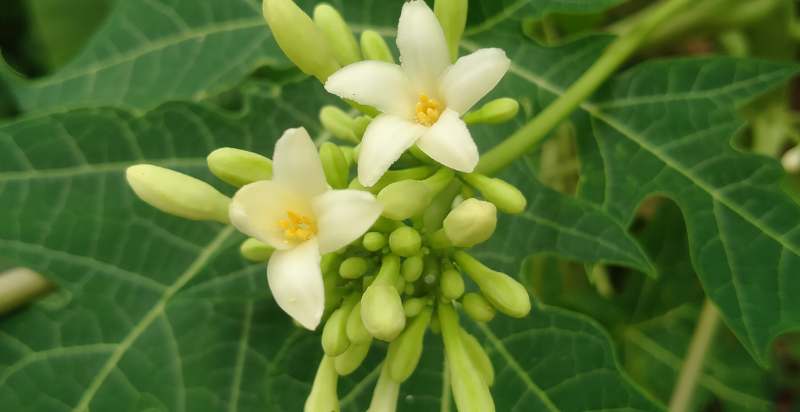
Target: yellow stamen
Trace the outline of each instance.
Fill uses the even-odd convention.
[[[416,107],[416,119],[419,124],[429,127],[436,123],[441,115],[443,107],[442,103],[435,99],[432,99],[423,94],[420,97]]]
[[[288,218],[279,220],[278,224],[284,231],[284,235],[287,240],[298,241],[306,241],[313,237],[317,232],[317,228],[314,220],[310,217],[296,213],[292,211],[287,211]]]

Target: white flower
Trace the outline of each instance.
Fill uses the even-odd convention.
[[[381,214],[382,208],[371,193],[355,190],[331,190],[327,184],[318,152],[305,128],[287,130],[276,143],[273,161],[273,179],[251,183],[241,188],[231,202],[229,213],[232,224],[242,232],[272,246],[276,250],[269,260],[267,270],[268,284],[278,305],[303,326],[312,330],[318,326],[324,309],[324,289],[320,266],[321,254],[332,252],[349,244],[367,231]]]
[[[459,59],[455,64],[451,63],[443,30],[432,10],[422,0],[412,0],[404,4],[398,26],[397,43],[401,56],[401,66],[379,61],[363,61],[346,66],[330,76],[325,85],[326,90],[337,95],[378,109],[383,113],[374,119],[366,131],[361,144],[358,166],[359,181],[365,186],[372,186],[406,150],[416,143],[423,152],[443,165],[462,172],[472,172],[478,163],[479,153],[467,127],[460,117],[496,86],[510,67],[510,61],[501,49],[482,49]]]

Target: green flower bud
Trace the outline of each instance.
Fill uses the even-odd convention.
[[[264,0],[262,7],[264,17],[271,30],[276,41],[286,56],[304,73],[315,76],[324,83],[328,77],[340,68],[336,59],[326,38],[308,15],[291,0]]]
[[[365,59],[372,60],[383,61],[389,63],[394,63],[394,57],[388,45],[381,35],[375,31],[371,30],[366,30],[361,34],[360,43],[362,53]]]
[[[385,255],[382,260],[380,269],[377,275],[374,284],[379,284],[395,286],[396,285],[397,279],[400,278],[400,258],[395,255]]]
[[[463,295],[465,288],[464,281],[460,273],[456,269],[450,268],[443,271],[441,275],[440,284],[441,292],[444,297],[451,300],[457,299]]]
[[[440,229],[428,235],[427,240],[428,244],[432,249],[439,250],[443,250],[451,248],[453,244],[446,234],[445,229]]]
[[[484,265],[476,259],[462,251],[458,251],[453,256],[455,260],[463,271],[465,271],[478,286],[486,299],[501,312],[509,316],[519,318],[527,316],[531,309],[530,297],[524,286],[506,274],[492,270]]]
[[[424,262],[421,255],[416,255],[406,258],[402,263],[401,272],[404,279],[408,282],[415,282],[419,279],[422,274],[424,266]]]
[[[385,235],[379,232],[370,232],[365,234],[362,243],[365,249],[369,251],[374,252],[378,251],[382,249],[386,246],[387,241]]]
[[[411,318],[415,317],[421,313],[429,304],[429,298],[409,298],[404,303],[404,310],[406,317]]]
[[[340,308],[334,311],[327,321],[323,329],[321,341],[323,348],[327,356],[335,357],[345,352],[350,345],[350,341],[347,336],[346,327],[348,318],[353,308],[358,301],[358,295],[352,295],[345,300]]]
[[[320,122],[325,130],[331,133],[334,137],[358,144],[360,141],[359,135],[356,134],[357,126],[356,120],[344,111],[337,107],[328,105],[322,108],[319,115]]]
[[[393,285],[387,285],[374,282],[364,293],[361,300],[361,316],[364,326],[369,333],[376,338],[389,342],[393,341],[402,331],[405,327],[406,320],[400,295]]]
[[[387,186],[378,193],[377,198],[379,202],[383,205],[383,216],[393,220],[401,221],[421,214],[430,203],[433,197],[427,185],[420,181],[414,180],[406,180],[394,183]]]
[[[348,183],[350,165],[348,163],[344,155],[338,146],[329,142],[324,142],[320,148],[320,158],[328,183],[335,189],[343,189],[347,187]]]
[[[411,168],[398,170],[393,170],[386,172],[376,184],[367,189],[375,195],[391,184],[394,183],[407,180],[413,180],[424,179],[430,176],[433,170],[430,166],[419,166]]]
[[[461,328],[458,322],[458,316],[454,309],[448,304],[438,304],[438,315],[448,363],[448,370],[450,374],[450,383],[458,412],[495,412],[493,399],[483,376],[478,370],[471,359],[462,339]]]
[[[423,223],[425,232],[432,233],[442,228],[444,218],[451,210],[453,206],[453,202],[456,197],[461,191],[463,185],[460,180],[455,179],[435,197],[431,204],[426,210],[423,216]]]
[[[448,187],[453,180],[455,175],[454,171],[448,168],[440,168],[438,171],[429,177],[422,181],[428,188],[434,196],[438,194],[443,190]]]
[[[519,103],[514,98],[498,98],[487,103],[477,110],[467,113],[463,118],[466,123],[471,125],[476,124],[497,124],[504,123],[514,118],[519,113]]]
[[[274,251],[274,248],[253,238],[249,238],[242,243],[240,247],[240,254],[246,259],[253,262],[266,262]]]
[[[362,344],[371,341],[372,337],[365,327],[361,317],[361,303],[359,302],[354,307],[350,313],[347,321],[346,330],[347,335],[352,344]]]
[[[469,317],[478,322],[487,322],[492,320],[496,313],[494,308],[481,294],[472,292],[463,296],[462,303],[464,310]]]
[[[409,257],[415,255],[419,252],[421,245],[421,238],[418,232],[413,228],[406,226],[402,226],[391,233],[389,237],[389,245],[393,253],[405,257]]]
[[[396,382],[401,383],[407,380],[415,370],[422,355],[424,336],[430,321],[432,312],[432,308],[427,308],[411,321],[410,325],[404,330],[402,334],[389,345],[386,360],[390,377]]]
[[[378,381],[374,390],[370,405],[367,412],[392,412],[396,411],[399,394],[400,385],[391,379],[387,362],[384,361]]]
[[[482,377],[487,386],[491,387],[493,385],[495,373],[490,359],[483,347],[475,337],[467,332],[463,329],[461,329],[461,339],[469,357],[475,367]]]
[[[468,9],[468,0],[436,0],[434,4],[434,12],[441,25],[444,32],[452,60],[455,61],[458,57],[459,44],[465,28],[466,24]]]
[[[388,219],[383,217],[379,217],[373,225],[372,230],[383,233],[389,233],[402,225],[402,223]]]
[[[495,205],[501,211],[512,214],[517,214],[522,212],[526,209],[527,202],[523,194],[514,186],[498,178],[492,178],[474,173],[463,175],[463,178],[472,186],[481,192],[484,198]]]
[[[126,171],[127,182],[140,199],[162,211],[177,216],[193,220],[213,220],[224,223],[229,223],[228,211],[230,199],[205,182],[190,176],[169,169],[147,164],[142,164],[129,167]]]
[[[361,56],[357,42],[351,29],[336,9],[328,4],[322,3],[317,6],[314,10],[314,21],[327,38],[330,44],[332,52],[338,62],[343,66],[351,64],[361,60]]]
[[[444,230],[448,238],[453,245],[457,247],[471,247],[481,243],[489,239],[495,231],[497,222],[497,208],[491,203],[472,198],[470,198],[460,204],[448,214],[444,221]]]
[[[366,343],[356,344],[355,343],[351,344],[345,352],[335,358],[335,368],[337,373],[341,376],[347,376],[356,370],[362,364],[368,353],[372,342],[371,336]]]
[[[322,360],[315,376],[311,391],[304,405],[304,412],[340,412],[339,400],[337,394],[338,376],[335,369],[334,358],[325,355]]]
[[[255,153],[243,150],[231,148],[220,148],[208,155],[207,160],[208,167],[213,174],[221,180],[236,187],[240,187],[253,182],[272,179],[272,163],[270,159]]]
[[[363,258],[359,257],[351,257],[344,260],[339,267],[339,274],[342,278],[347,279],[356,279],[364,275],[368,269],[368,265],[367,261]]]

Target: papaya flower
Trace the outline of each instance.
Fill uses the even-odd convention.
[[[428,156],[447,167],[465,173],[472,172],[480,159],[478,149],[465,123],[461,117],[496,86],[510,67],[510,61],[503,50],[495,48],[481,49],[460,58],[452,65],[444,32],[433,11],[421,0],[412,0],[404,4],[399,21],[396,40],[400,55],[401,65],[377,61],[362,61],[344,67],[329,77],[325,84],[326,90],[333,94],[377,109],[382,113],[373,120],[367,129],[362,140],[358,162],[358,177],[361,184],[368,187],[374,185],[398,158],[408,149],[415,144]]]
[[[274,298],[279,306],[305,328],[313,330],[319,325],[324,309],[324,288],[320,265],[322,254],[335,251],[349,244],[364,234],[382,213],[382,207],[372,194],[357,190],[331,190],[326,181],[319,155],[313,142],[304,128],[288,129],[275,145],[272,180],[263,180],[248,184],[239,189],[232,200],[229,210],[230,221],[241,232],[275,248],[267,264],[267,280]]]

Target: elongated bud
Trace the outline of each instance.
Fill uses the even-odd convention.
[[[343,303],[329,318],[324,327],[321,340],[324,351],[329,356],[335,357],[345,352],[351,343],[347,335],[346,327],[349,316],[352,310],[359,301],[359,294],[351,294]]]
[[[314,21],[328,39],[332,52],[339,64],[345,66],[361,60],[361,56],[357,42],[353,33],[349,26],[336,9],[325,3],[317,5],[314,11]]]
[[[434,173],[434,174],[422,181],[428,188],[433,196],[437,195],[448,186],[449,186],[453,179],[455,175],[454,171],[448,168],[441,168]]]
[[[346,331],[348,338],[352,344],[363,344],[370,341],[372,339],[372,335],[367,330],[363,323],[361,316],[361,304],[359,301],[349,315],[346,327]]]
[[[792,174],[800,172],[800,146],[795,146],[795,147],[787,151],[783,156],[781,160],[784,168],[787,172]]]
[[[207,158],[207,163],[210,170],[213,174],[221,180],[236,187],[240,187],[250,183],[262,180],[269,180],[272,176],[272,163],[270,159],[253,152],[232,148],[220,148],[209,154]]]
[[[443,220],[452,209],[454,200],[461,191],[463,185],[460,180],[454,179],[449,185],[436,196],[431,204],[426,210],[423,216],[423,223],[425,232],[432,233],[442,228]]]
[[[335,368],[337,373],[341,376],[347,376],[356,370],[362,364],[368,353],[372,343],[372,338],[370,337],[368,341],[360,344],[352,343],[344,353],[335,358]]]
[[[429,299],[420,297],[421,298],[413,298],[407,299],[404,303],[404,310],[406,317],[411,318],[418,316],[429,304]]]
[[[504,123],[514,118],[519,113],[519,103],[514,98],[498,98],[487,103],[477,110],[467,113],[463,118],[466,123],[471,125],[476,124],[497,124]]]
[[[264,0],[262,7],[264,17],[271,30],[276,41],[286,56],[304,73],[315,76],[324,83],[331,74],[338,70],[340,66],[337,61],[326,38],[308,15],[291,0]]]
[[[129,167],[126,171],[126,176],[128,183],[139,198],[157,209],[170,214],[192,220],[213,220],[224,223],[229,223],[228,211],[230,199],[205,182],[190,176],[168,169],[152,165],[142,164]]]
[[[320,364],[315,377],[310,394],[305,403],[304,412],[340,412],[339,401],[337,392],[338,380],[338,376],[335,369],[334,358],[328,356],[324,356]]]
[[[428,166],[420,166],[411,168],[398,170],[387,171],[376,184],[369,188],[366,188],[371,192],[376,194],[378,193],[391,184],[394,183],[406,180],[413,180],[424,179],[428,177],[433,173],[433,169]]]
[[[342,278],[347,279],[356,279],[362,276],[367,272],[368,266],[367,262],[364,258],[358,257],[349,257],[343,261],[339,267],[339,274]]]
[[[370,405],[367,412],[394,412],[396,411],[399,393],[400,384],[392,380],[389,373],[389,369],[386,362],[384,362],[378,381],[374,390]]]
[[[384,256],[381,262],[381,267],[376,277],[375,284],[391,285],[395,285],[397,280],[400,276],[400,259],[398,256],[389,254]]]
[[[509,316],[519,318],[527,316],[531,309],[530,297],[524,286],[514,279],[503,273],[492,270],[468,254],[462,251],[457,251],[453,256],[455,260],[463,271],[467,273],[478,286],[484,296],[497,310]]]
[[[430,321],[432,312],[432,308],[426,308],[416,317],[411,322],[401,335],[389,345],[386,361],[389,371],[390,377],[396,382],[401,383],[407,380],[415,370],[422,355],[424,336]]]
[[[360,43],[362,53],[365,59],[370,60],[382,61],[389,63],[395,63],[394,58],[392,53],[386,42],[380,34],[372,30],[366,30],[361,34]]]
[[[487,386],[491,387],[494,382],[494,370],[491,361],[480,342],[472,335],[465,330],[461,328],[461,339],[469,357],[475,367],[482,377]]]
[[[407,258],[402,262],[401,273],[404,279],[408,282],[415,282],[419,279],[422,274],[424,266],[424,262],[421,255],[415,255]]]
[[[389,342],[393,341],[402,331],[405,327],[406,320],[400,295],[394,285],[389,285],[377,283],[373,283],[364,293],[361,300],[361,316],[364,326],[369,333],[371,335],[378,339]]]
[[[462,303],[464,310],[469,317],[478,322],[487,322],[492,320],[495,316],[496,312],[494,308],[481,294],[472,292],[463,296]]]
[[[443,223],[444,230],[447,237],[454,246],[459,247],[471,247],[481,243],[489,239],[495,231],[497,223],[497,208],[491,203],[473,198],[470,198],[461,203],[447,215]]]
[[[517,214],[522,212],[526,209],[527,202],[523,194],[514,186],[498,178],[492,178],[479,174],[473,173],[463,175],[463,178],[472,186],[481,192],[484,198],[495,205],[501,211],[512,214]]]
[[[383,205],[383,216],[394,220],[401,221],[422,214],[433,198],[432,193],[426,184],[421,181],[413,180],[406,180],[390,184],[380,191],[377,196],[378,201]]]
[[[463,294],[465,289],[465,285],[461,274],[453,268],[448,268],[441,273],[440,286],[443,297],[452,300],[460,298]]]
[[[329,132],[334,136],[340,139],[359,144],[361,134],[358,133],[358,126],[357,121],[344,111],[337,107],[328,105],[322,108],[320,112],[319,119],[325,130]]]
[[[320,148],[320,158],[327,181],[335,189],[343,189],[347,187],[349,175],[349,165],[344,155],[338,146],[329,142],[324,142]]]
[[[382,249],[386,246],[387,241],[385,235],[379,232],[370,232],[365,234],[362,243],[365,249],[369,251],[374,252],[378,251]]]
[[[240,247],[240,254],[246,259],[253,262],[266,262],[274,251],[274,248],[254,238],[249,238],[242,243]]]
[[[421,238],[418,232],[413,228],[406,226],[402,226],[391,233],[389,237],[389,245],[393,253],[405,257],[409,257],[415,255],[419,252],[421,245]]]
[[[434,4],[434,12],[441,25],[444,32],[450,53],[451,59],[454,62],[458,57],[459,44],[466,25],[468,10],[468,0],[436,0]]]
[[[462,340],[461,330],[455,310],[448,304],[439,304],[438,309],[438,315],[448,363],[448,370],[450,374],[450,383],[458,412],[495,412],[493,399],[484,378],[473,363]]]

